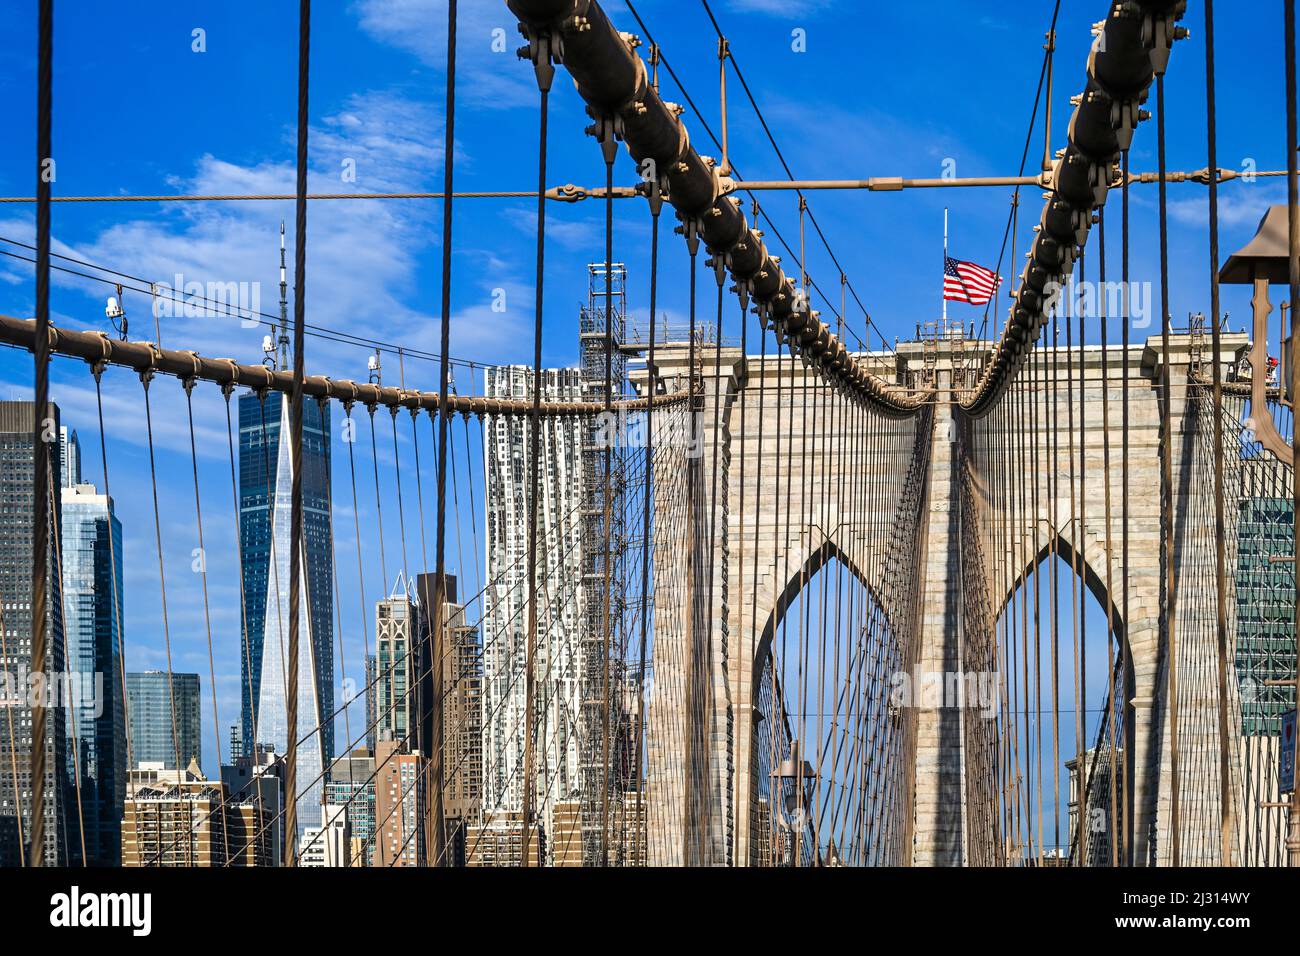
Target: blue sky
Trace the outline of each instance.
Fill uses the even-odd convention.
[[[794,172],[799,178],[935,177],[952,158],[959,176],[1015,174],[1029,118],[1052,3],[1040,0],[1008,7],[953,0],[928,7],[834,0],[714,0],[714,10]],[[102,5],[63,0],[55,22],[55,195],[292,192],[296,89],[296,2]],[[312,41],[311,184],[315,191],[403,191],[441,188],[446,6],[437,0],[357,0],[315,4]],[[437,202],[316,202],[310,210],[307,310],[313,324],[436,351],[441,247]],[[892,341],[939,312],[942,210],[951,207],[951,254],[992,266],[997,261],[1010,191],[982,190],[811,194],[811,206],[874,320]],[[278,222],[292,219],[291,203],[156,204],[57,204],[53,218],[55,250],[154,281],[260,282],[262,310],[275,312]],[[504,1],[462,2],[455,176],[458,189],[531,189],[535,184],[536,95],[530,68],[512,53],[519,41]],[[531,359],[534,222],[530,200],[466,200],[456,205],[452,351],[457,358],[493,363]],[[1220,166],[1284,167],[1281,8],[1266,20],[1221,14],[1218,29]],[[163,666],[163,643],[138,381],[120,373],[105,377],[112,485],[126,532],[128,666]],[[233,569],[225,431],[220,397],[210,388],[195,392],[222,732],[237,713],[238,584]],[[206,643],[195,584],[185,574],[193,533],[188,434],[179,387],[164,380],[155,409],[168,566],[175,564],[171,622],[175,669],[207,672]],[[586,262],[603,257],[603,206],[549,204],[545,360],[557,366],[576,362],[576,313],[586,291]],[[6,148],[0,155],[0,196],[30,196],[34,192],[35,4],[15,5],[0,53],[0,95],[7,107]],[[691,0],[642,0],[637,7],[710,124],[718,126],[716,39],[702,7]],[[1192,38],[1175,49],[1167,85],[1170,169],[1206,166],[1201,8],[1192,4]],[[1172,311],[1176,322],[1208,306],[1204,186],[1170,186]],[[599,185],[604,169],[578,95],[562,72],[552,101],[551,184]],[[1059,27],[1054,149],[1063,144],[1069,96],[1082,88],[1090,24],[1106,14],[1105,0],[1066,0]],[[216,318],[164,319],[163,343],[258,362],[263,331]],[[629,309],[645,322],[649,217],[640,200],[616,203],[615,257],[629,262]],[[1283,180],[1227,183],[1221,193],[1224,255],[1245,243],[1268,204],[1283,200]],[[63,360],[53,370],[53,396],[86,441],[89,477],[100,481],[93,395],[83,367]],[[782,178],[782,170],[736,83],[730,107],[732,157],[748,179]],[[56,273],[51,300],[55,324],[102,329],[106,285]],[[1133,188],[1133,278],[1156,281],[1156,191],[1150,186]],[[668,233],[662,245],[660,305],[673,322],[686,317],[685,247]],[[336,378],[365,377],[366,350],[309,338],[307,366]],[[31,264],[0,257],[0,313],[31,316],[34,290]],[[0,395],[30,395],[31,357],[0,349]],[[0,205],[0,237],[29,243],[34,232],[31,206]],[[788,239],[799,233],[794,195],[771,194],[763,204]],[[1134,170],[1155,169],[1155,125],[1139,128],[1132,155]],[[823,248],[809,239],[809,272],[829,292],[839,279]],[[406,385],[435,389],[437,366],[412,357],[403,363]],[[1025,250],[1038,215],[1039,193],[1025,190],[1017,248]],[[153,338],[146,298],[127,293],[133,335]],[[1246,291],[1232,288],[1223,299],[1238,330],[1248,314]],[[620,29],[638,32],[623,3],[610,0],[608,10]],[[357,678],[362,637],[348,632],[348,672]],[[687,126],[702,153],[717,153],[690,112]],[[632,161],[623,153],[615,181],[634,182]],[[1110,267],[1118,277],[1118,195]],[[507,30],[507,53],[491,51],[496,27]],[[977,321],[983,311],[955,304],[951,314]],[[356,160],[356,184],[339,180],[347,159]],[[806,31],[806,53],[791,50],[794,29]],[[205,30],[206,52],[191,51],[195,28]],[[506,312],[490,309],[495,289],[505,289]],[[340,533],[340,567],[356,559]],[[850,304],[848,322],[860,332],[863,318]],[[211,747],[211,720],[205,700],[205,745]],[[665,74],[665,98],[682,99]]]

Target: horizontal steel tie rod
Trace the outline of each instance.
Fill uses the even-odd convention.
[[[752,191],[857,190],[876,192],[892,192],[916,188],[956,188],[1034,186],[1051,188],[1051,171],[1034,176],[1007,176],[943,178],[875,177],[864,179],[744,181],[720,176],[720,187],[723,194]],[[89,195],[52,197],[52,202],[75,203],[122,202],[199,202],[288,201],[296,198],[291,194],[162,194],[158,195]],[[442,192],[411,192],[407,193],[328,193],[308,194],[308,200],[373,200],[442,199]],[[606,198],[606,188],[565,185],[548,188],[546,195],[549,200],[569,203]],[[1244,171],[1219,168],[1217,183],[1242,179],[1283,177],[1286,170]],[[536,190],[453,192],[453,198],[537,198]],[[1211,178],[1208,168],[1192,171],[1170,171],[1165,176],[1166,183],[1196,183],[1209,186]],[[644,194],[641,186],[622,186],[613,188],[612,199],[630,199]],[[1129,173],[1129,184],[1151,184],[1160,181],[1157,172]],[[0,197],[0,203],[35,203],[35,197]],[[1122,173],[1111,183],[1110,189],[1118,188],[1123,184]]]
[[[156,195],[92,195],[51,197],[53,202],[75,203],[80,202],[229,202],[256,201],[288,201],[297,198],[292,194],[160,194]],[[307,200],[372,200],[443,199],[445,192],[398,192],[394,193],[308,193]],[[605,198],[605,187],[582,187],[570,184],[548,188],[546,198],[560,202],[576,202],[589,198]],[[518,190],[514,191],[480,191],[452,192],[454,199],[492,198],[537,198],[536,190]],[[637,186],[613,187],[613,199],[633,198],[640,194]],[[35,203],[35,197],[0,197],[0,203]]]

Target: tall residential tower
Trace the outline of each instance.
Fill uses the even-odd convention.
[[[525,417],[486,416],[484,428],[487,524],[486,571],[482,625],[483,663],[483,815],[487,817],[522,811],[526,696],[525,679],[529,587],[527,569],[530,506],[528,421]],[[534,811],[545,826],[554,803],[577,796],[580,770],[582,572],[582,426],[578,418],[546,417],[542,422],[537,568],[538,617],[535,668],[539,714],[536,739],[543,744],[536,755]],[[522,365],[487,369],[486,394],[493,398],[528,399],[533,395],[533,370]],[[542,371],[542,401],[580,401],[584,396],[579,369],[553,369]]]

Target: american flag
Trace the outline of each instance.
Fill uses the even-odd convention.
[[[944,299],[969,303],[973,305],[984,305],[989,302],[1000,283],[1000,276],[990,270],[970,262],[959,261],[945,256],[944,277]]]

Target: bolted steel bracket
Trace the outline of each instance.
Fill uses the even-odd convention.
[[[657,216],[661,213],[664,201],[664,194],[660,183],[657,178],[651,178],[638,185],[637,191],[646,196],[652,216]]]
[[[676,233],[685,237],[690,255],[694,258],[698,252],[700,241],[700,220],[693,218],[682,219],[682,224],[675,229]]]
[[[527,25],[519,23],[519,31],[528,41],[527,45],[518,49],[517,54],[520,59],[529,60],[533,63],[538,89],[543,93],[548,93],[552,86],[555,72],[554,62],[562,62],[562,45],[559,38],[550,33],[532,31]]]
[[[741,309],[742,315],[748,312],[751,286],[749,281],[737,279],[731,290],[738,297]]]
[[[617,157],[618,143],[623,138],[622,119],[612,113],[607,115],[594,116],[595,123],[585,129],[586,133],[597,139],[601,146],[603,158],[607,166],[612,165]]]
[[[730,264],[730,255],[719,252],[714,252],[706,261],[706,265],[710,266],[714,271],[717,284],[720,289],[725,285],[727,270]]]

